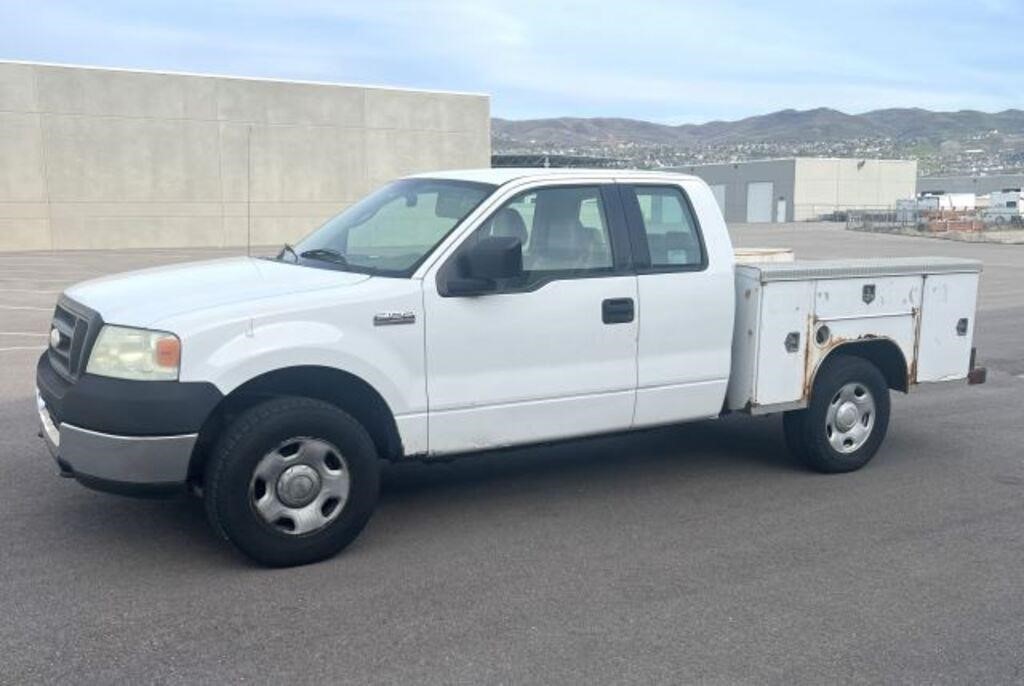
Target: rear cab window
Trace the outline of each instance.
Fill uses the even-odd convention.
[[[636,246],[638,268],[643,271],[690,271],[703,269],[707,265],[706,252],[698,223],[689,200],[681,187],[672,185],[630,185],[624,187],[624,198]]]

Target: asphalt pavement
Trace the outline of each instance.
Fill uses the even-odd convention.
[[[987,385],[946,384],[895,397],[889,438],[874,461],[861,472],[838,476],[811,474],[795,465],[784,449],[779,418],[738,417],[429,465],[407,464],[387,468],[379,510],[354,545],[331,561],[297,569],[267,570],[250,565],[213,536],[195,499],[145,501],[95,493],[59,476],[37,433],[32,380],[55,299],[64,286],[100,274],[233,252],[188,250],[0,254],[0,679],[0,683],[250,682],[441,683],[1021,683],[1024,675],[1024,246],[972,244],[847,232],[833,226],[800,225],[733,228],[740,246],[794,246],[799,258],[955,254],[985,261],[976,343],[990,371]]]

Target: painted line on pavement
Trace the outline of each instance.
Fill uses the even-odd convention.
[[[46,295],[59,294],[60,291],[41,290],[33,289],[18,289],[0,288],[0,293],[22,293]]]
[[[0,282],[10,282],[50,284],[62,284],[66,286],[71,286],[78,282],[61,279],[40,279],[18,278],[6,278],[0,277]]]

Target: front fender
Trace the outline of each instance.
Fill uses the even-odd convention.
[[[202,380],[211,382],[225,395],[252,379],[271,371],[297,366],[321,366],[341,370],[361,378],[379,393],[396,416],[427,412],[423,324],[421,316],[408,324],[396,326],[374,326],[374,316],[386,311],[421,312],[420,281],[388,280],[376,293],[363,291],[361,298],[341,299],[318,294],[294,300],[290,307],[275,307],[273,312],[251,316],[245,311],[225,314],[212,322],[207,316],[203,327],[183,327],[188,330],[182,334],[182,380]]]

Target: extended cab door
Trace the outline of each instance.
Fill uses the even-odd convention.
[[[734,312],[734,256],[727,230],[711,190],[701,182],[624,182],[619,187],[631,236],[638,279],[638,314],[639,318],[638,385],[634,426],[638,427],[715,416],[722,410],[730,370]]]
[[[430,453],[451,453],[626,429],[632,424],[637,374],[637,279],[630,270],[629,240],[615,184],[581,183],[531,187],[512,196],[471,233],[424,283]],[[460,270],[459,254],[479,239],[492,236],[518,238],[523,247],[523,275],[497,284],[492,292],[471,296],[446,295],[445,280]]]

